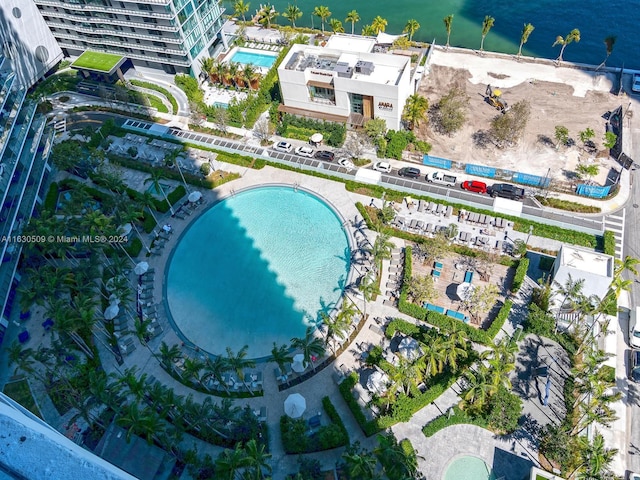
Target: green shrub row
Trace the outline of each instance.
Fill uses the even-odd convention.
[[[276,134],[285,136],[298,135],[305,138],[291,137],[309,141],[310,136],[316,133],[323,133],[324,141],[327,145],[334,147],[338,147],[342,146],[346,138],[346,125],[341,123],[322,121],[311,119],[298,117],[288,114],[284,114],[276,129]]]
[[[417,325],[402,319],[397,318],[390,321],[387,326],[385,330],[385,335],[389,338],[393,338],[397,332],[399,332],[405,335],[413,337],[418,334],[422,333],[421,328]]]
[[[142,251],[143,245],[141,239],[136,236],[132,240],[129,244],[125,246],[125,249],[128,254],[133,258],[137,257],[140,253],[141,249]]]
[[[189,101],[199,104],[204,104],[204,96],[202,91],[200,88],[197,80],[189,75],[185,74],[179,74],[175,76],[175,81],[176,85],[184,91]]]
[[[157,91],[161,93],[168,99],[172,106],[174,114],[177,114],[179,110],[178,104],[175,98],[169,91],[162,87],[152,83],[133,79],[129,82],[136,86],[153,90]]]
[[[595,206],[589,205],[585,205],[577,202],[549,197],[545,197],[541,195],[536,195],[536,199],[544,206],[548,206],[552,208],[560,209],[568,211],[584,213],[600,213],[602,208]]]
[[[510,289],[513,293],[517,293],[520,289],[523,283],[528,270],[529,264],[529,259],[523,256],[519,261],[516,270],[512,284]]]
[[[329,400],[328,405],[333,409],[330,414],[327,408],[327,404],[323,398],[323,406],[332,419],[331,414],[338,418],[339,423],[332,423],[320,427],[317,432],[311,433],[308,430],[307,421],[303,419],[293,419],[285,415],[281,417],[280,421],[281,435],[283,447],[287,454],[297,454],[317,452],[344,446],[349,443],[349,439],[346,429]]]
[[[610,255],[615,256],[615,236],[613,231],[605,230],[603,238],[603,249],[604,253]]]
[[[353,372],[343,380],[339,385],[339,390],[343,398],[354,416],[354,417],[366,436],[370,436],[378,432],[381,429],[378,429],[375,421],[368,421],[357,402],[353,397],[352,390],[358,382],[358,377],[357,373]]]
[[[57,207],[57,200],[59,195],[58,182],[52,182],[46,195],[45,199],[43,203],[43,209],[51,211],[55,211]]]
[[[162,100],[154,95],[143,93],[142,94],[149,103],[149,106],[156,109],[160,113],[169,113],[169,110],[165,104],[161,101]]]
[[[342,432],[345,439],[344,445],[349,444],[349,435],[345,425],[342,419],[338,413],[335,407],[328,396],[324,396],[322,399],[322,403],[323,407],[329,418],[333,424],[338,426]]]
[[[310,137],[315,132],[293,126],[289,126],[281,135],[281,136],[289,138],[303,141],[308,142]]]
[[[451,425],[468,424],[476,425],[483,428],[487,428],[487,422],[481,417],[472,417],[468,415],[462,410],[456,406],[452,408],[454,413],[450,416],[447,414],[443,414],[427,423],[422,430],[423,434],[427,437],[430,437],[439,431]]]

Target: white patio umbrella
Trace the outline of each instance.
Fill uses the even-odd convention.
[[[310,137],[310,141],[313,143],[318,144],[322,142],[323,140],[323,135],[320,133],[315,133]]]
[[[300,418],[306,409],[306,401],[304,397],[299,393],[295,393],[288,396],[284,403],[284,408],[285,414],[292,418]]]
[[[293,361],[291,365],[291,369],[294,371],[299,373],[304,371],[306,369],[306,365],[304,363],[304,355],[302,354],[297,354],[293,357]]]
[[[418,342],[414,338],[410,337],[406,337],[401,340],[398,349],[399,353],[409,360],[413,360],[419,357],[421,351]]]
[[[457,286],[456,293],[461,300],[466,301],[470,298],[472,294],[475,289],[475,286],[468,282],[464,282]]]
[[[190,193],[188,197],[188,201],[192,203],[199,201],[202,197],[202,193],[198,191],[194,191]]]
[[[109,301],[110,305],[118,305],[120,304],[120,300],[115,294],[111,294],[109,298]]]
[[[381,372],[376,370],[371,374],[367,380],[367,390],[374,392],[381,394],[386,392],[388,379],[387,375]]]
[[[112,320],[118,315],[119,311],[119,306],[116,304],[110,304],[106,309],[104,312],[104,318],[107,320]]]
[[[131,223],[125,223],[119,227],[119,229],[122,233],[122,235],[127,235],[132,232],[132,227]]]
[[[134,273],[137,275],[141,275],[147,272],[149,268],[149,264],[147,262],[143,261],[137,264],[134,268]]]

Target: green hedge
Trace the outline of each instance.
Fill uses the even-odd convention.
[[[422,333],[422,329],[417,325],[402,319],[397,318],[390,321],[387,326],[385,330],[385,335],[389,338],[393,338],[397,332],[401,333],[408,336],[414,336],[418,334]]]
[[[353,372],[343,380],[339,385],[339,390],[343,398],[366,436],[370,436],[376,433],[380,430],[377,426],[375,421],[368,421],[357,402],[353,397],[352,392],[353,387],[358,383],[358,377],[357,373]]]
[[[194,78],[186,74],[179,74],[174,77],[176,85],[184,91],[189,101],[199,104],[204,104],[204,95],[202,91],[199,86],[198,81]]]
[[[341,123],[322,121],[311,119],[298,117],[288,114],[284,114],[276,129],[276,134],[286,136],[293,138],[308,141],[310,136],[316,133],[323,133],[324,141],[327,145],[334,147],[338,147],[342,146],[346,138],[346,125]]]
[[[604,253],[610,255],[615,256],[615,236],[613,231],[605,230],[603,238],[603,249]]]
[[[43,209],[51,211],[55,211],[57,207],[57,200],[59,195],[58,182],[52,182],[50,186],[44,201],[43,204]]]
[[[138,256],[143,247],[142,241],[137,237],[135,237],[131,242],[129,245],[125,246],[125,250],[130,256],[134,258]]]
[[[516,270],[512,284],[510,288],[512,292],[516,293],[520,290],[529,267],[529,258],[524,257],[519,260],[518,266]]]
[[[422,432],[426,437],[430,437],[439,431],[451,425],[466,424],[472,424],[483,428],[487,428],[487,422],[481,417],[472,417],[468,415],[462,410],[456,406],[452,408],[454,413],[450,416],[447,414],[443,414],[429,422],[423,427]]]
[[[335,407],[328,396],[322,397],[322,404],[324,409],[332,423],[338,426],[342,432],[345,440],[344,445],[349,444],[349,435],[347,430],[342,419],[338,413]]]
[[[179,110],[178,104],[175,98],[169,91],[162,87],[152,83],[133,79],[129,81],[132,84],[139,87],[150,89],[157,91],[161,93],[168,99],[172,106],[174,114],[177,114]]]
[[[149,103],[149,106],[156,109],[160,113],[169,113],[167,106],[161,101],[162,100],[154,95],[143,93],[142,94]]]

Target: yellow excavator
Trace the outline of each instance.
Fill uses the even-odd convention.
[[[485,101],[498,110],[502,113],[506,113],[509,108],[505,100],[501,98],[502,93],[501,90],[492,88],[491,85],[487,85],[485,96]]]

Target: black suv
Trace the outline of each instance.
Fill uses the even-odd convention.
[[[629,352],[629,378],[636,383],[640,383],[640,350],[632,349]]]
[[[498,196],[501,197],[513,200],[521,200],[525,194],[524,189],[517,187],[513,185],[504,183],[505,184],[495,184],[490,187],[490,195],[494,198]]]
[[[398,173],[401,176],[405,176],[411,178],[418,178],[422,175],[419,169],[412,167],[404,167],[399,170]]]
[[[330,162],[334,160],[335,154],[332,152],[323,150],[319,150],[314,154],[314,158],[325,161],[329,161]]]

